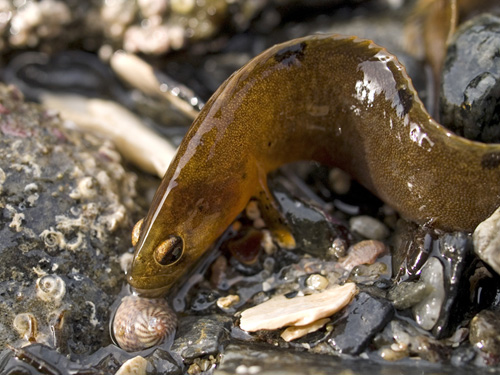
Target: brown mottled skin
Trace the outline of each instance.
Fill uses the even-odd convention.
[[[387,51],[370,41],[335,35],[331,36],[312,36],[290,41],[273,47],[259,55],[229,78],[209,100],[186,135],[157,192],[142,228],[129,278],[130,284],[140,293],[152,295],[164,294],[194,263],[224,231],[244,208],[251,197],[258,199],[266,221],[283,244],[293,247],[294,243],[267,188],[266,177],[267,173],[288,162],[307,159],[341,167],[405,217],[418,223],[446,230],[472,231],[476,225],[489,216],[500,204],[500,145],[473,142],[454,135],[433,120],[423,106],[403,66]],[[184,248],[182,256],[174,265],[160,265],[154,257],[155,248],[170,235],[181,236]]]

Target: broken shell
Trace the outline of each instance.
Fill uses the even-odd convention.
[[[362,264],[373,264],[378,257],[382,254],[386,252],[387,249],[384,243],[376,240],[365,240],[357,243],[350,248],[346,257],[339,259],[339,263],[345,270],[351,271],[355,267]]]
[[[135,296],[126,296],[122,301],[115,314],[112,327],[114,339],[121,348],[127,351],[137,351],[145,349],[161,343],[167,337],[174,333],[177,323],[177,319],[175,313],[170,309],[166,299],[146,298]]]
[[[317,320],[330,316],[344,307],[349,304],[357,292],[357,286],[353,283],[347,283],[344,285],[330,288],[320,293],[292,298],[290,299],[283,296],[274,297],[267,301],[242,312],[240,322],[241,329],[252,332],[264,329],[269,330],[277,329],[288,325],[303,326],[309,324]]]
[[[66,292],[66,286],[65,282],[62,278],[57,275],[46,275],[36,280],[36,286],[37,288],[36,293],[37,297],[46,302],[51,302],[55,304],[55,305],[59,305],[64,297]]]
[[[115,374],[116,375],[146,375],[146,371],[148,363],[146,359],[140,356],[136,356],[124,362]]]
[[[307,325],[303,326],[293,326],[289,327],[282,332],[281,336],[284,341],[289,342],[302,337],[310,333],[315,332],[323,327],[327,323],[330,321],[330,318],[323,318],[325,319],[320,319]]]

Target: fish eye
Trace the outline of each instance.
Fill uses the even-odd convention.
[[[172,235],[158,245],[154,251],[154,257],[156,262],[162,266],[171,265],[177,262],[182,256],[184,250],[183,241],[181,237],[174,235]]]

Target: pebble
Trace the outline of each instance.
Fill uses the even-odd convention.
[[[500,316],[498,311],[488,310],[484,310],[475,315],[470,324],[470,332],[469,337],[470,343],[482,351],[496,357],[500,357]]]
[[[383,223],[376,219],[370,216],[363,215],[359,216],[356,216],[350,219],[349,222],[351,231],[356,233],[368,239],[378,240],[382,240],[388,237],[389,233],[390,233],[387,227]]]
[[[442,76],[442,82],[440,102],[441,106],[441,118],[442,124],[459,134],[467,138],[484,142],[500,142],[500,113],[498,109],[500,105],[500,57],[498,53],[500,46],[500,18],[490,14],[483,14],[464,23],[455,33],[448,49]]]
[[[260,330],[272,330],[291,325],[297,326],[301,326],[309,324],[315,321],[332,315],[350,303],[352,299],[357,292],[357,286],[353,283],[348,283],[341,286],[333,287],[322,292],[306,296],[298,296],[294,298],[287,298],[283,295],[274,297],[263,303],[248,309],[242,312],[240,322],[240,328],[251,333]]]
[[[319,274],[311,274],[306,280],[306,286],[314,290],[323,290],[328,286],[329,282],[327,278]]]
[[[424,298],[428,296],[431,291],[429,285],[423,281],[409,282],[402,282],[396,285],[388,291],[388,299],[392,301],[395,308],[399,310],[407,309],[421,302]]]
[[[232,317],[221,315],[208,315],[206,316],[186,316],[179,319],[176,339],[172,345],[171,351],[181,356],[184,361],[190,362],[197,358],[212,355],[217,355],[224,344],[228,342],[229,336],[229,331],[232,325]]]
[[[348,354],[359,354],[367,347],[377,332],[381,331],[392,318],[394,314],[394,309],[389,301],[380,298],[376,298],[365,292],[361,292],[356,296],[352,302],[347,308],[342,318],[334,322],[333,330],[328,342],[337,352]]]
[[[498,275],[500,272],[500,207],[488,218],[477,226],[473,234],[474,251],[478,256],[480,258],[494,269]]]
[[[297,248],[315,256],[324,256],[331,247],[334,239],[344,237],[345,228],[333,222],[324,212],[313,205],[301,200],[292,197],[289,193],[282,191],[285,188],[279,188],[274,194],[282,212],[290,225],[291,230],[296,242]]]
[[[222,309],[227,309],[238,303],[240,301],[240,297],[237,295],[230,295],[218,298],[217,302],[217,306]]]
[[[431,330],[438,320],[445,297],[443,267],[440,261],[436,257],[431,257],[426,263],[422,269],[420,277],[420,280],[426,284],[432,291],[423,300],[413,307],[413,312],[416,322],[423,328],[427,330]]]

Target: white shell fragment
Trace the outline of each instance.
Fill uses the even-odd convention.
[[[323,327],[327,323],[330,321],[330,318],[323,318],[304,326],[291,326],[285,329],[280,336],[281,336],[284,341],[289,342],[304,336],[309,333],[315,332]]]
[[[44,105],[60,112],[62,118],[73,122],[82,130],[96,133],[108,138],[114,143],[119,151],[138,167],[150,173],[154,173],[161,178],[167,169],[176,151],[175,147],[166,140],[144,125],[136,115],[114,102],[98,99],[88,99],[82,96],[74,95],[67,95],[61,96],[50,94],[44,94],[41,98]]]
[[[495,270],[497,274],[500,274],[500,208],[498,208],[490,217],[478,225],[473,234],[473,239],[474,251],[482,260],[488,264]]]
[[[137,356],[125,361],[115,374],[116,375],[146,375],[146,371],[148,363],[146,359],[140,356]]]
[[[274,297],[267,301],[242,312],[240,322],[241,329],[251,332],[262,330],[272,330],[291,325],[302,326],[309,324],[323,318],[330,316],[344,307],[349,304],[357,292],[357,286],[353,283],[346,283],[345,285],[333,287],[325,290],[323,292],[306,296],[300,296],[290,299],[283,296]]]

